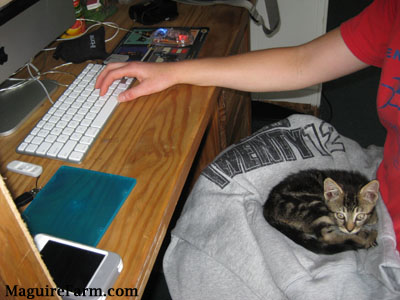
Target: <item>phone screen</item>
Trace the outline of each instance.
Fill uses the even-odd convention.
[[[40,252],[44,261],[58,288],[74,292],[78,290],[83,290],[88,284],[93,275],[101,263],[105,256],[105,255],[78,248],[53,241],[48,241],[44,247]]]

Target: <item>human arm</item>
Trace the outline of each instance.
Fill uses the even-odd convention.
[[[95,87],[100,89],[100,93],[104,94],[113,81],[124,76],[135,77],[140,83],[121,94],[119,100],[125,101],[160,91],[176,84],[190,84],[202,86],[217,86],[252,92],[293,90],[310,86],[314,84],[331,80],[361,69],[367,66],[353,55],[344,43],[338,28],[308,43],[299,46],[256,51],[243,54],[219,58],[207,58],[171,63],[146,63],[138,62],[111,64],[99,76]]]

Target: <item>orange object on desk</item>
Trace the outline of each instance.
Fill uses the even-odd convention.
[[[73,26],[66,31],[61,37],[62,39],[66,39],[76,37],[81,35],[85,32],[86,28],[86,25],[84,20],[82,19],[77,19]]]

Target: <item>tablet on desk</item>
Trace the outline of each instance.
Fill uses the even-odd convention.
[[[121,272],[123,267],[122,261],[119,255],[115,253],[103,250],[44,234],[39,234],[35,236],[34,240],[49,271],[59,289],[56,293],[66,300],[74,300],[105,299],[109,290],[113,285]]]
[[[138,61],[159,62],[178,61],[188,59],[195,58],[200,50],[202,45],[204,42],[209,31],[209,28],[205,27],[169,27],[161,28],[157,27],[143,28],[138,28],[134,27],[125,36],[113,51],[109,58],[105,62],[116,61]],[[163,29],[167,31],[172,29],[190,32],[190,34],[193,38],[193,42],[184,47],[172,44],[168,45],[152,45],[152,34],[161,29]]]
[[[98,243],[134,187],[137,181],[133,178],[84,169],[66,166],[62,166],[41,190],[25,210],[22,215],[32,236],[40,233],[44,233],[53,236],[95,247]]]

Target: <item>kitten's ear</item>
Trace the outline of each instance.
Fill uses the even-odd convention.
[[[326,201],[334,201],[338,199],[343,193],[343,191],[339,185],[332,179],[328,177],[324,181],[324,196]]]
[[[375,205],[378,198],[379,192],[379,182],[376,180],[372,180],[367,184],[360,190],[360,194],[362,198],[363,199]]]

